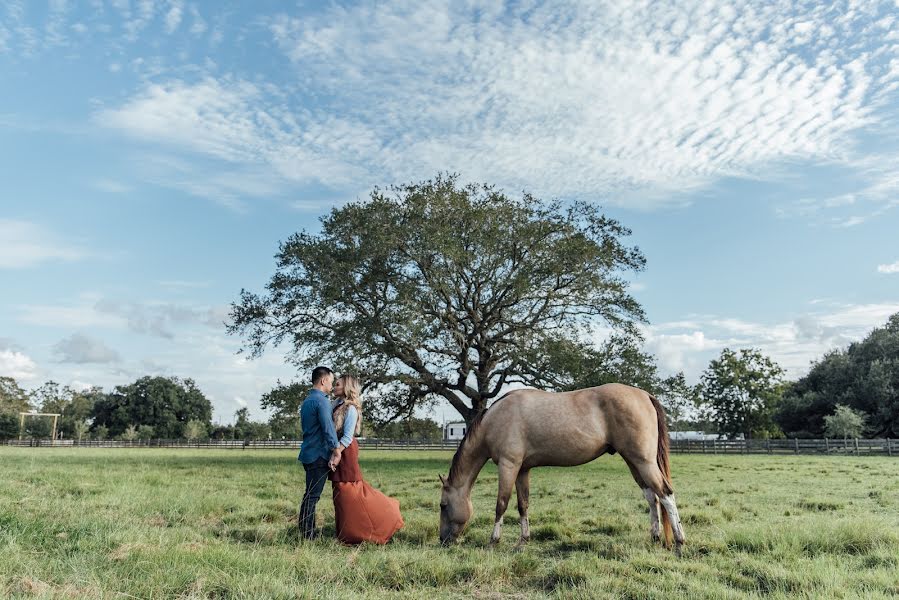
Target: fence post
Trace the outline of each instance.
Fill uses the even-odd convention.
[[[886,438],[887,451],[889,456],[893,456],[892,455],[891,438]]]
[[[859,454],[859,447],[858,438],[854,438],[855,452],[858,457]]]
[[[799,443],[798,438],[794,438],[794,442],[795,452],[797,454],[799,454]]]
[[[826,436],[824,440],[825,442],[825,448],[827,453],[829,454],[830,449],[829,444],[829,440]]]

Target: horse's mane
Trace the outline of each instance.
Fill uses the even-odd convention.
[[[460,467],[460,458],[467,442],[471,439],[478,430],[483,418],[487,411],[487,408],[478,412],[468,428],[452,460],[451,466],[447,480],[451,483],[458,474]]]

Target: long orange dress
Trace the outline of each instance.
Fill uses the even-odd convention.
[[[358,442],[354,439],[350,445],[343,451],[341,460],[335,471],[330,473],[335,514],[337,536],[340,541],[349,544],[356,544],[367,541],[385,545],[404,524],[398,500],[387,496],[374,488],[364,480],[358,463],[359,451]]]

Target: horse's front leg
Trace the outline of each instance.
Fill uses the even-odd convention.
[[[490,543],[496,545],[500,539],[504,513],[505,513],[518,472],[519,465],[501,462],[498,466],[498,493],[496,505],[495,520],[495,524]]]
[[[519,549],[528,542],[530,537],[528,513],[529,499],[529,469],[522,469],[519,473],[516,479],[516,490],[521,529],[521,536],[518,543]]]

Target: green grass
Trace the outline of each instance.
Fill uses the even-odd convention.
[[[370,483],[400,500],[406,526],[388,546],[343,547],[333,540],[333,514],[328,487],[318,510],[327,538],[310,544],[297,540],[295,522],[304,476],[291,451],[21,449],[0,447],[0,597],[91,598],[165,598],[426,597],[741,598],[893,598],[899,593],[899,461],[885,457],[801,457],[677,455],[672,458],[675,487],[688,538],[682,559],[649,542],[647,507],[621,459],[608,456],[583,467],[534,469],[531,476],[531,543],[522,553],[513,552],[519,529],[513,500],[500,547],[489,549],[497,477],[491,464],[482,473],[474,492],[475,518],[461,544],[447,549],[437,545],[438,473],[446,473],[451,456],[445,452],[362,452],[362,466]]]

